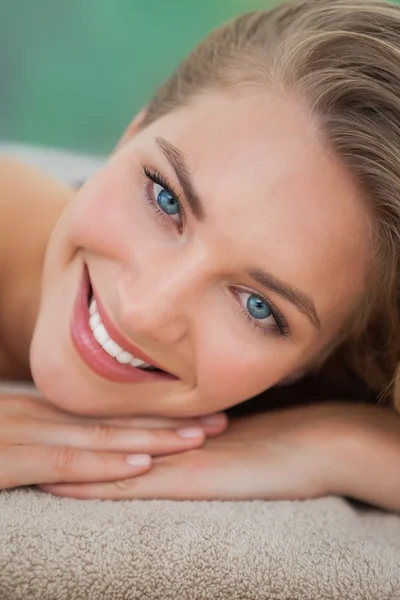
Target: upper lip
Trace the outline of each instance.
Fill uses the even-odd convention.
[[[106,312],[92,283],[90,281],[92,288],[93,294],[96,301],[97,309],[104,325],[111,338],[124,350],[148,364],[177,377],[177,376],[166,369],[162,365],[155,361],[136,346],[130,342],[122,335],[108,316]]]

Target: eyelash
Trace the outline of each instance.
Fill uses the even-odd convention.
[[[174,226],[178,225],[179,231],[182,232],[184,224],[184,213],[180,199],[180,195],[175,192],[172,186],[164,176],[159,171],[150,169],[145,165],[143,165],[143,172],[147,180],[145,186],[145,201],[149,204],[151,209],[169,225],[171,224],[171,219],[174,223]],[[179,222],[173,221],[170,216],[159,208],[150,189],[149,183],[153,183],[162,187],[178,202],[180,208],[179,215]]]
[[[143,164],[143,173],[146,178],[145,187],[145,201],[149,204],[151,209],[169,225],[171,224],[171,217],[159,208],[150,189],[152,183],[160,186],[166,190],[178,203],[180,208],[179,213],[179,222],[174,222],[174,226],[178,225],[180,232],[182,232],[184,224],[184,211],[180,199],[180,195],[175,192],[172,185],[168,181],[159,171],[149,168]],[[280,311],[274,307],[274,305],[263,296],[247,289],[242,288],[235,286],[237,291],[253,295],[258,298],[266,304],[270,310],[276,324],[276,328],[282,337],[288,337],[290,334],[290,329],[286,320]],[[231,288],[234,296],[242,313],[251,326],[264,335],[270,334],[273,327],[262,325],[252,318],[239,299],[234,289]]]

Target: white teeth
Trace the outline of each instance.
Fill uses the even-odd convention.
[[[121,363],[124,364],[128,364],[132,361],[133,357],[130,353],[124,351],[116,357],[116,360]]]
[[[98,313],[92,315],[89,320],[89,324],[91,328],[91,329],[94,333],[94,331],[101,323],[101,320],[99,315]]]
[[[110,339],[106,330],[102,324],[99,324],[93,332],[93,334],[95,338],[102,347],[106,342]]]
[[[146,363],[140,359],[136,358],[132,356],[131,359],[130,364],[135,367],[149,366]]]
[[[97,312],[97,305],[95,300],[92,300],[91,304],[90,305],[89,311],[91,316],[96,314]]]
[[[96,300],[93,300],[90,305],[89,311],[90,315],[89,322],[90,327],[96,340],[108,354],[122,364],[129,364],[135,367],[147,368],[152,366],[137,358],[136,358],[130,353],[125,351],[115,342],[111,339],[101,320],[100,316],[97,310]]]
[[[118,356],[119,354],[123,352],[122,348],[112,340],[110,338],[106,343],[102,345],[103,348],[108,354],[114,358]]]

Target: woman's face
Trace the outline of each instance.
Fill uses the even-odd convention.
[[[134,135],[115,153],[101,171],[86,184],[63,213],[50,240],[44,272],[41,307],[31,349],[32,374],[42,394],[63,409],[87,415],[119,415],[130,414],[194,416],[228,408],[292,376],[319,357],[355,309],[364,288],[368,248],[368,214],[346,169],[321,145],[315,125],[299,105],[258,87],[203,95],[187,106],[165,116]],[[146,358],[174,376],[170,378],[132,366],[133,358]],[[88,305],[92,287],[98,308],[90,329]]]

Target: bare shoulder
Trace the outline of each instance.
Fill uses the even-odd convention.
[[[0,378],[9,372],[13,374],[18,363],[26,367],[27,355],[31,332],[28,325],[21,332],[21,324],[27,322],[26,315],[32,314],[31,322],[35,317],[34,312],[39,299],[42,267],[49,236],[64,207],[74,195],[74,190],[53,179],[46,174],[26,164],[13,159],[0,158]]]
[[[0,265],[6,260],[10,267],[10,261],[14,259],[18,260],[20,254],[25,254],[25,249],[32,250],[32,243],[46,244],[48,240],[40,238],[49,234],[48,228],[55,220],[65,204],[67,203],[74,193],[72,189],[58,182],[42,172],[24,163],[11,159],[1,158],[0,163]],[[9,250],[13,250],[12,255]]]

